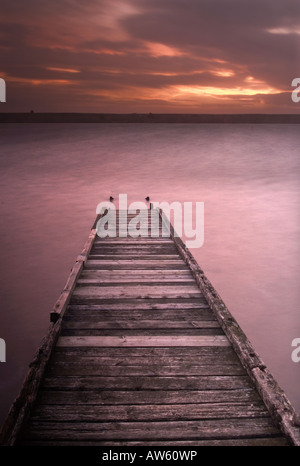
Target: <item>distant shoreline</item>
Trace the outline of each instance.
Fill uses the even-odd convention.
[[[210,123],[216,123],[220,124],[225,123],[236,123],[269,124],[300,124],[300,114],[169,114],[141,113],[121,114],[99,113],[41,113],[29,112],[27,113],[0,113],[0,123],[152,123],[195,123],[199,124]]]

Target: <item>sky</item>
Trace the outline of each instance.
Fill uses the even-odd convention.
[[[292,79],[300,76],[300,0],[28,0],[0,0],[0,77],[6,81],[6,102],[0,102],[0,112],[27,112],[31,110],[38,112],[163,113],[299,113],[300,105],[291,100]]]

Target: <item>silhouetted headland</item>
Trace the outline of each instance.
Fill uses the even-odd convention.
[[[32,111],[27,113],[0,113],[0,123],[199,123],[236,123],[281,124],[300,124],[300,114],[169,114],[139,113],[121,114],[99,113],[36,113]]]

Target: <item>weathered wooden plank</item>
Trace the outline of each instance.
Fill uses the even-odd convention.
[[[234,438],[254,436],[267,436],[278,435],[278,429],[275,428],[268,418],[256,418],[244,419],[240,419],[183,421],[141,422],[103,422],[99,423],[95,422],[88,423],[84,422],[62,422],[58,423],[44,422],[32,422],[27,432],[25,432],[25,440],[27,436],[31,439],[70,439],[74,440],[79,439],[114,439],[118,440],[123,439],[147,439],[151,440],[156,439],[164,440],[173,439],[189,439],[226,438],[230,437]]]
[[[101,365],[101,361],[94,361],[94,363],[73,362],[62,362],[57,360],[49,365],[48,376],[81,376],[90,375],[106,377],[145,376],[175,377],[178,376],[205,376],[218,375],[222,376],[235,375],[246,375],[245,369],[241,366],[236,364],[232,365],[227,364],[221,365],[196,365],[189,362],[169,366],[153,365],[148,364],[147,366],[137,365],[125,365],[121,366],[117,365]]]
[[[160,279],[161,277],[180,278],[182,277],[185,278],[193,279],[192,275],[190,271],[186,269],[178,270],[172,269],[174,270],[163,269],[155,270],[149,269],[143,270],[139,269],[135,270],[136,269],[122,270],[123,269],[118,270],[100,269],[101,270],[93,269],[84,269],[81,274],[81,278],[90,277],[111,277],[112,279],[119,276],[121,277],[128,276],[133,279],[136,278],[150,278],[154,276],[154,278]]]
[[[185,320],[176,320],[172,321],[166,320],[145,320],[137,319],[128,320],[128,318],[121,320],[122,319],[108,320],[99,320],[99,317],[95,318],[91,317],[87,320],[80,319],[72,317],[74,319],[65,319],[63,327],[65,329],[131,329],[173,329],[213,329],[220,328],[218,321],[203,321],[195,320],[191,321]]]
[[[100,405],[142,405],[147,404],[154,405],[169,404],[208,403],[219,403],[223,402],[227,403],[236,402],[255,402],[260,400],[258,393],[252,388],[229,389],[225,389],[212,390],[195,390],[191,389],[185,390],[121,390],[79,390],[75,391],[69,390],[43,390],[38,393],[37,404],[56,405],[73,405],[77,406]]]
[[[122,250],[115,248],[102,248],[94,248],[91,253],[91,257],[98,256],[102,257],[98,259],[109,259],[113,257],[120,259],[127,260],[132,258],[148,260],[147,259],[154,260],[158,257],[161,257],[163,259],[168,259],[175,260],[176,251],[172,249],[161,248],[153,251],[153,248],[145,249],[140,250],[136,248],[134,250],[130,249],[126,249],[122,248]],[[177,259],[178,261],[178,254]]]
[[[130,294],[130,290],[127,290],[126,294],[119,293],[111,294],[111,296],[108,292],[102,295],[100,293],[96,294],[96,293],[90,295],[83,290],[75,293],[71,296],[70,304],[102,304],[106,303],[109,304],[114,302],[117,303],[127,300],[127,301],[144,300],[160,299],[165,300],[169,297],[173,299],[195,299],[203,297],[200,292],[191,293],[179,292],[174,291],[173,294],[171,291],[164,294],[154,293],[138,293],[134,294],[132,289],[132,294]]]
[[[157,260],[164,262],[167,261],[174,262],[179,263],[177,262],[183,263],[178,260],[178,255],[167,254],[151,254],[153,255],[142,253],[134,253],[130,256],[125,254],[102,254],[93,252],[89,256],[89,260],[102,260],[106,262],[111,261],[116,262],[122,261],[126,261],[130,260],[130,262],[140,261]],[[131,257],[131,259],[128,258]]]
[[[71,304],[67,307],[69,312],[84,311],[97,311],[95,312],[114,311],[122,312],[129,311],[131,312],[135,311],[140,312],[161,311],[161,315],[163,315],[163,311],[167,311],[178,312],[179,314],[191,311],[201,312],[210,316],[215,319],[215,317],[204,298],[191,299],[177,300],[175,301],[170,298],[169,300],[159,300],[151,299],[151,301],[143,300],[125,300],[120,302],[104,303],[100,303],[95,305],[91,304]]]
[[[186,266],[181,258],[169,259],[170,258],[164,259],[156,259],[156,257],[149,259],[141,259],[137,258],[125,259],[127,258],[121,259],[113,258],[111,259],[105,258],[98,260],[89,257],[88,263],[92,262],[95,264],[112,266],[110,265],[130,265],[134,264],[135,265],[152,266],[154,267],[160,264],[165,267],[177,265],[181,266],[182,265]]]
[[[95,244],[99,245],[105,242],[106,244],[115,245],[123,245],[124,243],[130,245],[136,244],[141,245],[145,245],[149,246],[149,244],[157,245],[172,244],[173,244],[173,240],[168,237],[163,237],[157,238],[147,237],[147,239],[139,237],[135,238],[129,237],[131,236],[127,237],[121,238],[123,237],[111,238],[113,237],[99,238],[97,235],[95,238]]]
[[[158,309],[158,305],[161,305],[169,303],[169,307],[175,308],[170,301],[178,300],[177,306],[182,303],[191,304],[190,307],[195,309],[198,307],[201,308],[201,303],[208,305],[203,297],[193,297],[191,293],[186,295],[180,295],[175,297],[171,295],[167,296],[149,296],[143,297],[130,296],[126,297],[122,296],[108,297],[102,297],[96,296],[88,298],[89,297],[71,296],[70,305],[75,305],[102,306],[103,309],[113,309],[113,307],[121,309],[123,307],[129,306],[133,309],[146,309],[147,305],[149,309]],[[199,306],[193,306],[193,303],[199,303]]]
[[[229,366],[235,365],[239,367],[239,363],[234,356],[231,358],[221,358],[216,362],[214,358],[210,356],[204,356],[197,361],[193,361],[188,357],[183,357],[163,358],[142,356],[138,357],[126,357],[126,354],[122,357],[104,357],[91,356],[84,354],[67,353],[65,354],[60,354],[52,357],[49,367],[55,364],[60,365],[66,365],[81,364],[83,370],[88,371],[84,366],[94,366],[99,367],[110,366],[111,370],[115,367],[129,367],[131,366],[135,368],[145,366],[160,366],[162,371],[171,371],[173,367],[189,367],[193,362],[193,366],[201,368],[199,367],[210,366],[206,369],[212,372],[217,364],[222,367]],[[244,370],[244,367],[238,370]]]
[[[136,226],[132,226],[125,223],[117,223],[115,228],[114,226],[106,228],[104,233],[104,231],[100,233],[100,238],[104,237],[117,238],[123,238],[128,236],[130,238],[140,238],[138,237],[147,238],[153,238],[170,237],[169,233],[166,228],[155,225],[152,229],[145,218],[145,221],[139,222]]]
[[[254,446],[259,447],[266,446],[271,447],[278,446],[288,446],[287,441],[282,436],[264,437],[250,437],[248,438],[238,438],[234,439],[230,438],[224,439],[186,440],[168,440],[167,445],[169,447],[198,447],[235,446],[241,446],[245,447]],[[133,441],[115,441],[87,440],[76,440],[76,446],[97,447],[118,447],[122,446],[133,447],[139,446],[148,447],[152,446],[161,447],[166,447],[166,442],[157,440],[155,441],[139,440]],[[66,441],[57,440],[34,440],[26,441],[26,445],[31,446],[74,446],[74,441],[70,440]]]
[[[189,284],[196,284],[191,280],[191,276],[183,271],[177,271],[173,274],[163,272],[163,269],[157,269],[157,274],[155,274],[155,270],[149,269],[144,270],[140,269],[114,269],[110,270],[106,269],[85,269],[80,276],[80,281],[97,280],[98,283],[103,283],[107,282],[107,287],[111,283],[117,283],[119,280],[122,287],[122,282],[128,283],[129,282],[137,284],[140,282],[144,287],[149,281],[149,284],[156,282],[158,286],[163,286],[166,282],[170,282],[172,287],[174,282],[185,286],[187,282]]]
[[[113,257],[124,259],[136,258],[145,259],[145,258],[154,259],[160,256],[165,259],[174,259],[177,251],[172,248],[161,248],[154,250],[154,248],[148,248],[140,249],[136,248],[132,249],[119,248],[115,247],[107,248],[100,247],[94,248],[91,252],[91,256],[103,256],[103,259]],[[178,254],[177,257],[178,260]]]
[[[244,418],[267,417],[268,413],[262,401],[252,403],[220,403],[198,404],[143,405],[91,406],[77,406],[37,405],[32,416],[32,421],[73,422],[82,422],[86,421],[95,422],[100,422],[104,420],[117,422],[124,421],[166,421],[206,419],[223,419]]]
[[[180,364],[196,364],[203,365],[207,364],[211,365],[222,364],[240,364],[239,360],[231,347],[205,346],[200,347],[181,347],[163,348],[159,347],[151,348],[130,347],[126,348],[116,348],[112,347],[108,348],[94,347],[59,347],[55,348],[51,361],[60,363],[61,362],[71,363],[75,362],[85,364],[110,365],[126,366],[127,365],[153,365],[170,366]]]
[[[154,294],[163,295],[167,295],[175,293],[178,294],[184,293],[189,294],[195,294],[201,298],[203,295],[194,283],[185,283],[181,284],[175,283],[171,283],[170,285],[152,284],[151,285],[145,284],[132,283],[127,285],[119,284],[112,284],[92,285],[84,284],[84,286],[77,286],[73,293],[73,296],[98,295],[104,295],[106,294],[114,296],[115,295],[119,296],[120,295],[125,296],[133,294],[142,295]]]
[[[120,261],[116,262],[112,261],[106,263],[105,261],[101,260],[102,261],[92,260],[88,260],[86,264],[86,269],[109,270],[133,270],[131,269],[140,270],[163,270],[167,268],[170,270],[172,269],[180,271],[185,269],[186,266],[182,263],[173,261],[170,261],[169,264],[164,264],[159,261],[153,262],[155,261],[145,261],[147,262],[140,261],[140,263],[133,262],[127,261]]]
[[[151,376],[145,377],[141,376],[123,377],[81,376],[70,376],[46,377],[43,381],[43,389],[48,390],[97,390],[183,390],[232,390],[240,388],[251,388],[252,384],[248,376],[188,376],[167,377]]]
[[[128,255],[145,254],[153,256],[157,254],[163,254],[167,255],[172,254],[178,254],[177,250],[174,244],[170,243],[163,245],[129,245],[125,244],[121,246],[103,243],[104,244],[95,243],[91,251],[92,254],[96,253],[105,254],[117,254]]]
[[[91,260],[97,260],[106,261],[119,260],[117,261],[124,260],[128,261],[137,260],[143,261],[154,260],[159,260],[163,261],[167,260],[175,262],[179,260],[178,255],[176,259],[173,251],[172,253],[166,252],[161,252],[159,253],[151,251],[152,250],[139,252],[127,251],[120,252],[114,251],[106,251],[101,250],[95,251],[89,256]],[[190,271],[187,269],[186,267],[186,271]]]
[[[183,346],[183,347],[194,346],[230,346],[230,345],[226,337],[222,335],[218,335],[216,336],[192,336],[188,337],[176,336],[149,336],[113,337],[105,336],[101,337],[93,336],[86,336],[59,337],[57,344],[58,347],[73,346],[80,347],[78,346],[111,347],[109,346],[118,347],[129,347],[133,346],[144,347]]]
[[[219,325],[214,316],[205,308],[201,309],[176,311],[172,310],[135,310],[137,309],[120,311],[118,310],[105,310],[89,309],[89,306],[84,305],[85,309],[81,309],[79,304],[77,308],[68,309],[64,317],[64,322],[69,322],[75,319],[79,323],[87,320],[92,323],[95,323],[99,321],[105,322],[105,325],[110,325],[110,322],[119,321],[122,323],[127,323],[130,325],[137,321],[147,320],[153,322],[153,326],[158,325],[157,321],[163,321],[168,320],[177,325],[176,322],[192,321],[193,322],[201,322],[205,325],[210,325],[209,322],[215,322],[215,325]]]
[[[196,328],[198,329],[184,328],[170,329],[166,328],[146,329],[148,328],[124,329],[105,329],[97,328],[99,329],[88,328],[90,329],[82,328],[83,329],[78,328],[74,329],[64,328],[61,332],[61,336],[76,337],[82,336],[87,337],[113,337],[111,338],[120,337],[124,337],[125,334],[127,338],[140,337],[145,337],[147,336],[152,337],[156,336],[159,337],[172,338],[173,336],[180,337],[178,336],[190,338],[201,336],[215,336],[224,335],[222,328]]]
[[[81,278],[77,280],[77,286],[94,286],[92,285],[100,286],[135,286],[137,285],[160,286],[164,283],[164,286],[182,286],[189,285],[193,284],[193,280],[188,277],[183,277],[179,278],[175,277],[171,278],[169,276],[165,277],[156,277],[153,275],[144,278],[136,275],[132,277],[128,275],[122,275],[124,276],[104,277],[96,277]]]
[[[111,298],[123,298],[144,299],[148,299],[153,297],[165,298],[163,297],[182,298],[200,298],[202,295],[199,289],[195,289],[194,286],[187,285],[182,287],[176,286],[162,287],[164,286],[149,286],[138,285],[129,287],[123,286],[104,286],[100,287],[94,286],[89,286],[77,287],[74,291],[72,297],[72,302],[80,300]]]
[[[174,271],[174,273],[166,271],[163,269],[159,269],[156,273],[150,269],[142,270],[141,269],[137,270],[132,269],[128,271],[126,270],[107,270],[103,269],[99,270],[95,269],[84,269],[81,274],[80,279],[88,279],[88,278],[101,280],[107,278],[107,279],[116,280],[118,276],[119,279],[130,277],[130,280],[150,279],[155,279],[158,281],[165,279],[165,280],[169,279],[170,281],[175,280],[188,280],[192,281],[193,279],[192,275],[188,270]]]
[[[184,268],[180,267],[178,269],[165,267],[157,270],[157,272],[151,269],[136,269],[128,268],[128,274],[133,277],[135,276],[143,277],[143,276],[151,278],[151,276],[155,275],[162,276],[177,277],[175,278],[182,277],[193,279],[191,272],[185,267]],[[88,269],[88,268],[83,271],[83,277],[88,276],[94,276],[94,277],[101,276],[122,276],[126,275],[127,271],[123,269],[112,269],[109,267],[105,268],[93,269]],[[125,257],[124,255],[124,260],[126,260]]]

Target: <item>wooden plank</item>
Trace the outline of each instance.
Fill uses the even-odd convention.
[[[121,366],[117,365],[101,365],[101,361],[94,361],[94,363],[72,362],[62,362],[57,360],[50,364],[47,373],[48,377],[53,376],[83,376],[88,375],[108,377],[143,376],[177,377],[184,376],[205,376],[218,375],[222,376],[229,375],[246,375],[245,369],[241,366],[236,364],[232,365],[228,364],[220,365],[196,365],[189,362],[169,366],[151,365],[150,364],[145,367],[141,365],[125,365]]]
[[[179,336],[188,338],[202,336],[215,336],[224,335],[222,328],[212,328],[194,329],[180,328],[176,329],[160,328],[155,329],[151,328],[124,329],[120,328],[110,329],[95,329],[91,328],[87,329],[85,328],[79,329],[81,328],[74,329],[64,328],[61,332],[61,336],[66,336],[70,337],[73,336],[80,337],[78,336],[91,337],[110,337],[114,338],[119,337],[124,337],[125,334],[127,338],[139,337],[143,337],[147,336],[152,337],[156,336],[158,337],[173,338],[173,336],[179,337]]]
[[[133,269],[125,270],[119,270],[117,269],[113,270],[103,269],[99,270],[95,269],[84,269],[81,274],[79,278],[85,280],[89,279],[93,280],[106,281],[111,280],[112,282],[119,280],[142,281],[146,280],[153,281],[153,280],[160,281],[193,281],[193,278],[190,272],[186,270],[173,270],[174,273],[170,272],[163,269],[155,270],[150,269],[142,270],[141,269],[137,270]]]
[[[245,447],[254,446],[259,447],[266,446],[271,447],[288,446],[287,441],[282,436],[264,437],[257,437],[249,436],[249,438],[238,438],[234,439],[230,438],[224,439],[186,440],[168,440],[167,445],[169,447],[195,447],[199,446],[203,447],[230,446],[240,446]],[[96,447],[115,447],[126,446],[132,448],[138,446],[151,447],[149,446],[166,447],[166,441],[149,441],[145,440],[137,441],[117,441],[108,440],[110,441],[92,440],[82,440],[78,439],[76,442],[76,446]],[[74,442],[72,440],[68,441],[64,441],[58,439],[54,440],[31,440],[26,442],[26,445],[31,446],[74,446]]]
[[[220,328],[218,321],[200,321],[176,320],[172,321],[164,320],[145,320],[137,319],[128,320],[128,318],[111,320],[99,320],[99,317],[96,318],[90,317],[89,320],[85,320],[76,318],[64,320],[63,329],[121,329],[159,329],[163,328],[170,329],[206,329],[210,328],[213,329]]]
[[[129,271],[119,270],[102,269],[96,270],[98,269],[85,269],[82,271],[83,277],[87,277],[92,276],[96,277],[109,276],[123,276],[128,273],[132,278],[136,275],[141,277],[145,276],[146,277],[150,277],[154,275],[160,276],[179,277],[184,277],[188,278],[193,279],[191,272],[186,268],[177,270],[175,269],[170,269],[166,268],[164,269],[159,269],[158,271],[154,271],[151,269],[141,270],[129,269]]]
[[[89,285],[88,283],[82,284],[81,281],[74,291],[74,295],[83,295],[87,294],[89,295],[96,294],[94,295],[105,294],[121,294],[126,296],[126,293],[130,294],[134,291],[137,293],[145,294],[149,293],[156,293],[160,295],[177,292],[178,293],[192,293],[196,292],[199,297],[203,296],[199,289],[194,283],[188,282],[184,282],[181,284],[176,282],[169,285],[155,282],[150,284],[139,284],[135,282],[126,284],[112,283],[98,283]]]
[[[98,312],[103,311],[116,311],[120,312],[131,311],[147,312],[154,311],[161,311],[163,316],[163,311],[175,311],[179,313],[184,313],[188,311],[198,311],[211,316],[215,319],[215,317],[211,311],[205,299],[203,298],[199,298],[195,299],[173,300],[172,299],[164,300],[150,300],[152,301],[140,300],[118,302],[93,304],[69,304],[68,309],[69,312],[82,311]]]
[[[73,405],[77,406],[100,405],[148,405],[174,404],[205,403],[219,403],[223,402],[227,403],[238,402],[256,402],[261,400],[258,394],[253,388],[227,389],[212,390],[195,390],[191,389],[185,390],[141,390],[97,390],[93,391],[89,390],[43,390],[38,393],[37,404],[56,405]]]
[[[185,265],[183,261],[179,258],[175,259],[166,259],[162,260],[160,259],[156,259],[156,255],[155,258],[145,260],[143,259],[138,259],[134,258],[130,259],[103,259],[99,260],[91,258],[89,258],[88,263],[92,262],[95,264],[111,266],[112,265],[130,265],[151,266],[155,267],[159,264],[165,267],[171,266],[178,265],[178,266]]]
[[[173,439],[181,439],[234,438],[256,436],[269,436],[278,435],[278,431],[268,419],[264,418],[251,419],[201,420],[194,421],[154,422],[122,422],[118,423],[112,422],[91,423],[81,422],[60,422],[59,424],[50,422],[32,422],[27,432],[25,432],[25,440],[28,435],[32,439],[68,439],[72,440],[81,439],[112,439],[119,440],[131,439],[135,440],[142,439],[147,439],[151,440],[156,439],[164,440]]]
[[[205,325],[205,322],[217,322],[215,318],[207,308],[186,310],[154,310],[150,309],[139,310],[135,309],[129,310],[120,310],[115,309],[109,310],[98,309],[96,308],[90,309],[88,305],[73,305],[68,308],[64,317],[64,322],[68,322],[74,320],[74,318],[79,322],[84,321],[88,319],[90,322],[105,321],[106,325],[110,325],[109,322],[117,320],[121,322],[130,322],[134,325],[134,321],[147,320],[152,321],[154,326],[156,321],[171,320],[176,326],[176,322],[190,321],[201,322]]]
[[[151,376],[145,377],[141,376],[133,377],[121,377],[81,376],[70,376],[48,377],[46,376],[42,384],[43,389],[50,390],[97,390],[101,389],[106,390],[218,390],[222,389],[227,390],[233,390],[239,388],[251,388],[252,385],[248,376],[189,376],[167,377]]]
[[[125,244],[121,246],[117,245],[102,243],[104,244],[95,243],[92,248],[91,253],[112,254],[119,253],[123,255],[129,254],[136,255],[134,254],[145,253],[150,255],[163,254],[178,254],[176,247],[173,243],[169,243],[162,245],[154,245],[156,244],[148,245],[137,245]]]
[[[135,253],[129,256],[128,254],[100,254],[94,252],[89,255],[89,260],[102,260],[106,262],[109,261],[126,261],[130,260],[130,262],[134,261],[140,261],[157,260],[165,262],[166,261],[178,262],[183,263],[178,260],[178,255],[168,254],[151,254],[153,255],[142,253]],[[128,258],[131,257],[131,259]]]
[[[202,297],[200,290],[193,284],[186,284],[182,286],[176,285],[165,286],[153,285],[152,286],[135,284],[131,286],[113,285],[112,286],[103,284],[101,287],[97,286],[91,286],[87,285],[80,287],[79,286],[74,289],[72,299],[82,297],[82,298],[105,297],[135,297],[141,299],[148,297],[158,297],[171,296],[175,298],[182,296],[197,298],[198,297]]]
[[[124,421],[165,421],[207,419],[223,419],[244,418],[267,417],[268,413],[262,401],[252,403],[231,403],[187,404],[153,405],[124,405],[110,406],[79,406],[73,405],[69,406],[45,405],[38,405],[34,411],[32,418],[33,422],[45,421],[60,422],[82,422],[86,421],[95,422],[100,422],[104,420],[117,422]]]
[[[164,258],[169,259],[167,258],[173,259],[177,251],[170,247],[166,248],[155,248],[157,249],[151,248],[124,248],[114,247],[107,248],[101,247],[97,247],[92,249],[91,254],[93,256],[99,255],[104,257],[111,256],[120,257],[126,259],[132,258],[147,257],[154,259],[158,256],[162,256]],[[178,260],[178,254],[177,257]]]
[[[173,244],[173,242],[171,238],[167,237],[164,238],[160,237],[159,239],[148,237],[146,238],[148,239],[138,237],[138,238],[127,237],[123,238],[119,237],[115,238],[108,237],[104,238],[99,238],[97,235],[95,238],[95,244],[99,245],[105,242],[106,244],[115,245],[123,245],[124,243],[130,245],[136,244],[141,245],[158,245]]]
[[[166,336],[168,337],[160,336],[151,336],[111,337],[107,336],[99,337],[87,336],[89,337],[81,336],[77,337],[73,336],[74,337],[60,337],[57,342],[57,347],[74,346],[78,347],[81,346],[108,347],[112,346],[115,347],[126,347],[131,346],[146,347],[181,346],[185,347],[192,346],[230,346],[228,339],[224,336],[193,336],[189,337],[175,336]]]
[[[198,365],[208,365],[212,366],[217,364],[224,365],[240,365],[239,361],[237,357],[230,347],[205,347],[195,348],[203,350],[194,353],[187,352],[186,349],[181,348],[183,351],[171,354],[168,352],[157,352],[152,355],[152,350],[162,349],[166,348],[151,348],[150,352],[147,348],[130,348],[122,349],[122,352],[114,351],[120,348],[72,348],[64,347],[62,348],[56,348],[52,357],[50,364],[71,364],[76,363],[84,365],[93,365],[102,366],[106,365],[113,366],[147,366],[156,365],[169,367],[187,365],[193,364]],[[211,350],[223,350],[221,351],[206,351]]]
[[[101,260],[102,261],[92,260],[88,260],[86,264],[86,268],[91,269],[95,269],[102,270],[100,269],[109,270],[133,270],[131,269],[140,270],[161,270],[166,268],[166,265],[169,270],[173,269],[178,271],[185,270],[185,265],[179,262],[171,261],[167,264],[165,264],[160,261],[140,261],[139,263],[128,261],[117,261],[119,262],[109,261],[108,262]]]
[[[158,278],[153,275],[149,277],[142,278],[136,275],[132,276],[123,274],[123,276],[105,277],[95,277],[82,278],[78,279],[77,284],[79,286],[90,285],[105,286],[105,284],[111,286],[118,286],[116,285],[128,286],[143,285],[148,284],[149,286],[158,285],[164,284],[165,286],[193,284],[194,282],[189,278],[184,277],[180,278],[172,277],[172,278],[168,276],[166,277],[163,276]]]
[[[164,298],[169,296],[173,298],[187,297],[188,298],[194,298],[203,297],[200,291],[188,286],[180,287],[172,286],[174,287],[161,287],[155,286],[151,287],[139,285],[132,287],[126,287],[118,286],[108,287],[104,286],[99,288],[90,286],[78,287],[74,290],[72,297],[72,301],[83,299],[82,300],[97,298],[100,299],[111,298],[109,299],[118,298],[146,299],[153,297]]]
[[[165,357],[176,357],[181,356],[193,358],[201,358],[206,355],[213,357],[218,358],[222,355],[228,355],[235,354],[231,346],[184,346],[186,347],[178,346],[155,346],[151,347],[145,346],[130,346],[126,347],[116,346],[107,347],[97,346],[60,346],[56,345],[55,351],[73,353],[74,355],[81,354],[103,357],[107,356],[116,357],[138,357],[142,356]]]
[[[169,297],[174,299],[185,298],[202,298],[200,291],[190,292],[183,290],[176,290],[176,287],[170,289],[166,289],[160,293],[159,290],[155,290],[148,289],[148,291],[141,289],[135,290],[135,288],[130,289],[126,288],[121,292],[119,287],[111,287],[111,293],[110,289],[100,288],[98,293],[94,292],[89,294],[90,287],[78,288],[74,291],[70,303],[72,304],[79,303],[86,304],[84,303],[96,304],[100,302],[117,300],[121,301],[127,299],[138,300],[158,298],[165,299]]]
[[[128,277],[133,280],[137,280],[140,278],[147,278],[152,279],[154,278],[158,280],[162,278],[167,277],[177,279],[191,279],[192,274],[188,270],[182,269],[177,270],[175,269],[171,270],[161,269],[121,269],[93,269],[89,268],[82,271],[81,278],[88,277],[111,278],[113,282],[117,277],[124,278]]]
[[[80,307],[81,309],[88,308],[92,311],[95,310],[104,310],[111,311],[115,310],[119,311],[126,310],[137,310],[141,311],[160,310],[180,310],[207,309],[210,309],[206,301],[203,297],[199,298],[190,298],[186,297],[182,298],[173,298],[169,296],[167,299],[165,298],[154,297],[150,299],[132,298],[121,298],[117,297],[111,298],[94,298],[93,301],[88,302],[79,298],[76,300],[71,298],[68,308],[70,307],[74,310],[74,306]]]
[[[149,286],[151,287],[155,286],[160,287],[167,287],[171,286],[176,287],[190,286],[191,287],[199,292],[199,289],[195,285],[194,281],[190,277],[176,278],[178,277],[172,278],[163,276],[161,277],[155,277],[154,275],[144,278],[139,277],[138,275],[130,276],[124,274],[123,276],[118,276],[105,278],[89,276],[88,278],[84,277],[77,280],[77,285],[80,286],[114,287],[118,286],[123,287],[133,287],[141,286],[145,287]]]
[[[129,276],[134,278],[134,276],[147,277],[156,276],[160,278],[164,276],[176,277],[186,277],[191,278],[192,276],[191,272],[187,268],[181,269],[160,269],[156,270],[148,269],[143,270],[139,269],[133,269],[125,270],[119,269],[113,270],[109,269],[84,269],[82,272],[82,276],[98,276],[100,277],[105,276],[109,277],[120,276]]]
[[[200,367],[208,366],[212,369],[206,369],[212,371],[217,364],[222,366],[230,366],[234,365],[239,366],[239,362],[236,360],[235,355],[229,358],[220,358],[217,362],[212,356],[205,355],[198,360],[193,361],[188,357],[182,357],[162,358],[149,356],[131,357],[114,357],[104,356],[100,357],[84,354],[67,352],[64,354],[56,354],[51,360],[50,367],[55,364],[60,365],[66,365],[81,364],[84,370],[89,370],[84,368],[86,366],[95,366],[99,367],[110,366],[111,370],[115,367],[129,367],[131,366],[135,368],[145,366],[160,366],[162,371],[165,370],[171,370],[172,367],[180,367],[184,366],[189,367],[192,363],[196,367],[202,366]],[[242,368],[243,372],[246,369]]]

